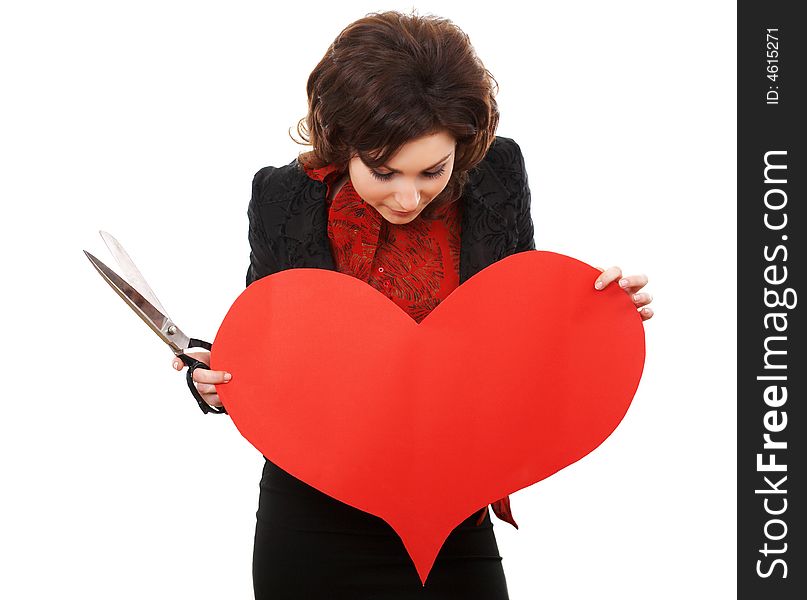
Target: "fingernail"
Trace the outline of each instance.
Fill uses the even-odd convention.
[[[628,285],[628,281],[625,279],[621,279],[619,283],[620,286],[624,287]]]
[[[173,364],[173,368],[174,366],[175,370],[179,370],[179,363],[178,361],[174,361]]]
[[[224,376],[223,375],[225,381],[229,381],[231,378],[232,377],[230,373],[225,373]]]
[[[633,296],[633,300],[635,301],[639,301],[641,298],[640,294],[634,294]]]
[[[595,287],[597,289],[602,289],[603,285],[602,281],[598,280],[597,282],[596,280]]]

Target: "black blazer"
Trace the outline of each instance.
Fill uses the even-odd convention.
[[[249,222],[250,263],[246,278],[246,286],[264,276],[290,268],[321,268],[337,271],[327,235],[328,209],[326,202],[326,183],[310,179],[296,159],[280,168],[269,166],[260,169],[254,176],[248,212]],[[517,143],[509,138],[496,136],[485,157],[469,174],[469,178],[459,202],[463,202],[461,219],[460,284],[479,271],[500,259],[518,252],[535,249],[534,228],[530,210],[531,199],[523,155]]]

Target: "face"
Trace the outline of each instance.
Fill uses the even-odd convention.
[[[453,170],[456,140],[445,131],[409,141],[384,166],[374,170],[367,166],[357,155],[349,161],[349,173],[352,186],[363,200],[374,207],[388,221],[394,224],[404,224],[410,222],[446,187]]]

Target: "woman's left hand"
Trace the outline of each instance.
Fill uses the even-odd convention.
[[[648,293],[639,291],[648,283],[648,277],[643,274],[627,276],[623,276],[620,268],[615,265],[605,270],[597,267],[602,272],[595,281],[595,288],[599,290],[605,289],[612,281],[619,280],[618,284],[625,292],[629,294],[636,307],[644,307],[639,311],[642,321],[650,319],[654,314],[652,309],[648,305],[652,300],[652,296]]]

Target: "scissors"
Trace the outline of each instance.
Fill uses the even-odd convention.
[[[107,232],[99,231],[108,248],[118,263],[126,279],[122,278],[89,252],[83,251],[98,272],[113,289],[134,311],[172,350],[188,367],[187,376],[187,384],[203,413],[228,414],[224,407],[213,407],[206,403],[199,393],[192,379],[192,373],[196,368],[211,369],[208,365],[187,355],[186,351],[190,348],[203,348],[211,351],[212,343],[189,337],[181,331],[167,315],[166,311],[129,256],[117,240]]]

